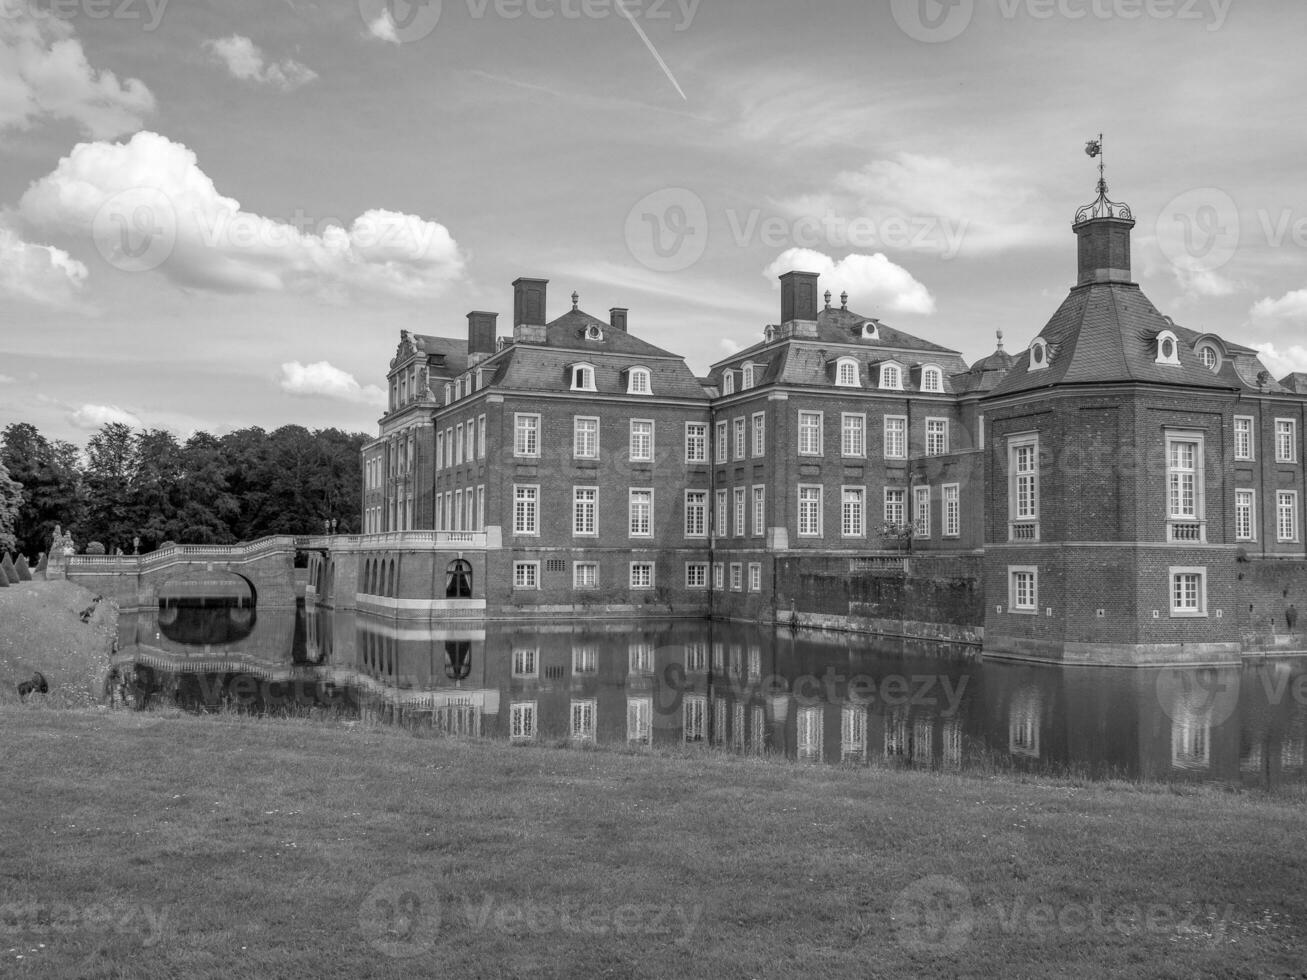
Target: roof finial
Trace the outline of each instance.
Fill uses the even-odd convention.
[[[849,295],[847,291],[843,291],[841,295],[842,310],[847,310],[848,305],[848,301]]]
[[[572,299],[573,311],[577,310],[579,302],[579,294],[576,290],[572,294]]]
[[[828,310],[831,308],[831,304],[832,294],[830,290],[826,290],[824,295],[825,303],[825,309]]]
[[[1004,335],[1002,330],[996,331],[997,341],[997,351],[1003,351],[1004,347],[1004,343],[1003,341]]]
[[[1117,218],[1125,220],[1133,220],[1132,213],[1128,205],[1113,202],[1108,197],[1108,187],[1105,177],[1105,156],[1103,146],[1103,135],[1099,134],[1098,138],[1087,141],[1085,151],[1090,158],[1098,158],[1100,175],[1097,185],[1098,197],[1094,202],[1079,209],[1076,215],[1075,224],[1098,218]]]

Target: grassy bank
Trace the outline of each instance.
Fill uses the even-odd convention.
[[[0,721],[6,751],[0,761],[0,955],[4,975],[89,977],[710,976],[1298,976],[1307,960],[1306,815],[1300,804],[1209,789],[1175,791],[788,765],[708,755],[629,755],[420,738],[365,726],[5,706]]]
[[[110,649],[117,629],[117,610],[111,602],[98,603],[89,622],[82,622],[78,614],[92,605],[93,593],[65,580],[48,581],[36,580],[0,589],[0,705],[17,702],[16,685],[38,671],[44,674],[52,690],[44,699],[49,705],[61,707],[84,707],[99,700],[104,677],[108,669]]]

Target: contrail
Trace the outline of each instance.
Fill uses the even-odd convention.
[[[624,0],[616,0],[615,5],[622,14],[629,21],[678,93],[684,101],[688,101],[687,97],[668,66],[634,16],[627,11]]]

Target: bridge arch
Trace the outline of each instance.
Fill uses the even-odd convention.
[[[234,598],[223,594],[222,586],[229,583],[219,576],[240,580],[248,590],[248,603],[238,596],[236,605],[247,605],[252,608],[258,606],[258,589],[255,583],[249,576],[226,567],[209,569],[201,566],[188,568],[184,567],[157,580],[153,590],[156,604],[163,606],[171,600],[174,605],[184,599]],[[212,593],[206,594],[207,589],[212,589]]]

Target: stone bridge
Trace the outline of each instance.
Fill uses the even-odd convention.
[[[276,536],[236,545],[176,545],[140,556],[70,556],[65,559],[67,578],[90,590],[113,598],[124,608],[158,606],[160,595],[170,584],[200,575],[220,572],[239,577],[249,586],[252,604],[265,608],[294,607],[296,599],[295,557],[297,553],[314,550],[327,552],[331,546],[331,537]]]

